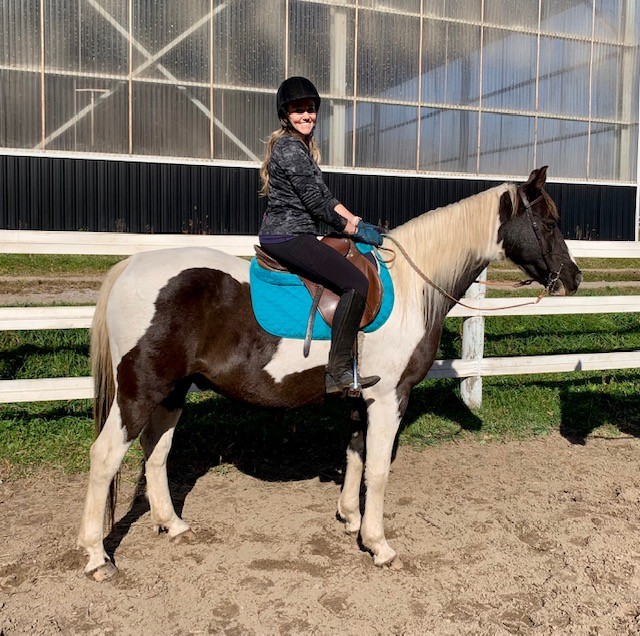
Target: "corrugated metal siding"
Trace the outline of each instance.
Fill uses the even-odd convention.
[[[265,201],[258,198],[259,180],[257,169],[251,168],[17,156],[0,156],[0,228],[11,229],[114,231],[170,233],[256,234],[259,227]],[[328,186],[345,205],[369,221],[386,223],[393,227],[427,210],[454,202],[495,185],[496,181],[324,173]],[[609,186],[553,183],[547,189],[560,208],[564,233],[567,238],[588,238],[594,240],[632,240],[634,236],[636,188],[631,186]]]

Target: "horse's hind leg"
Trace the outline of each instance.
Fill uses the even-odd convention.
[[[86,550],[89,557],[85,570],[86,575],[92,575],[97,580],[102,580],[115,574],[116,570],[105,551],[103,543],[104,523],[106,504],[110,486],[118,471],[131,442],[126,440],[125,432],[121,424],[120,410],[116,401],[114,401],[104,426],[91,448],[90,454],[91,464],[89,482],[84,511],[78,538],[78,545]]]
[[[145,456],[145,470],[147,485],[147,491],[151,512],[151,516],[154,526],[157,530],[166,529],[171,539],[178,541],[182,538],[191,539],[195,536],[188,525],[176,513],[170,495],[166,465],[167,459],[171,446],[175,427],[182,412],[182,408],[168,409],[160,404],[153,412],[147,425],[141,435],[140,440]]]

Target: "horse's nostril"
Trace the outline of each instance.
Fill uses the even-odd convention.
[[[550,291],[550,295],[555,296],[567,296],[567,291],[565,286],[561,281],[557,281],[553,286]]]

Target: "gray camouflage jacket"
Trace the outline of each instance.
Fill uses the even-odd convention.
[[[319,234],[318,222],[323,221],[337,230],[343,230],[346,224],[346,219],[333,210],[340,202],[332,195],[323,180],[322,174],[303,141],[288,133],[274,144],[268,168],[269,172],[269,185],[268,204],[259,232],[259,236],[276,235]]]

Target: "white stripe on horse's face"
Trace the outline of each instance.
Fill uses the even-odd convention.
[[[329,341],[313,341],[310,348],[309,356],[306,359],[303,355],[303,340],[283,339],[279,343],[275,354],[264,369],[276,382],[281,382],[286,376],[314,368],[320,366],[326,366],[328,359],[328,354],[330,345]]]
[[[134,347],[146,332],[150,326],[156,310],[155,303],[160,290],[174,277],[184,270],[195,268],[208,268],[223,271],[242,283],[249,283],[249,262],[216,250],[200,247],[150,251],[138,253],[131,257],[131,262],[114,284],[107,306],[107,321],[111,333],[112,355],[114,364],[118,363],[124,355]],[[117,342],[112,335],[117,333]]]

